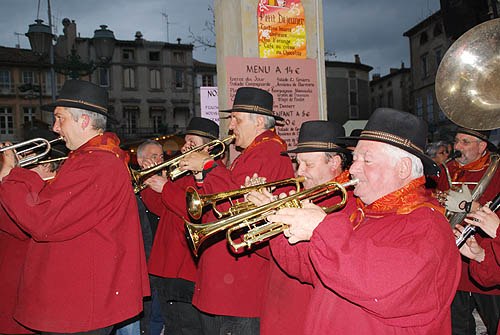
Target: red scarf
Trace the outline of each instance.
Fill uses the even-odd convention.
[[[282,146],[282,150],[285,151],[287,150],[287,146],[283,139],[282,139],[276,134],[274,130],[268,130],[263,133],[255,138],[249,146],[243,150],[241,154],[233,161],[230,167],[230,171],[231,170],[235,167],[238,160],[243,154],[248,152],[252,150],[259,145],[266,142],[270,141],[274,141],[278,142]]]
[[[465,182],[464,175],[466,171],[474,172],[476,171],[480,171],[485,168],[489,166],[490,151],[487,151],[485,155],[484,155],[479,159],[466,165],[462,166],[455,160],[452,161],[451,164],[452,167],[456,168],[456,169],[451,177],[452,181]]]
[[[346,182],[350,181],[350,174],[348,170],[346,170],[332,180],[340,184],[348,183]]]
[[[120,141],[116,134],[109,132],[105,132],[107,133],[100,134],[92,138],[79,148],[74,151],[71,151],[69,155],[69,159],[85,154],[91,154],[94,150],[106,151],[110,152],[114,154],[128,166],[129,158],[128,154],[124,151],[120,149],[119,145]]]
[[[407,214],[420,207],[427,207],[432,208],[444,214],[444,208],[441,207],[430,202],[431,198],[426,195],[426,191],[424,186],[425,182],[425,177],[421,177],[411,181],[411,182],[398,190],[386,195],[369,205],[366,205],[357,197],[357,210],[351,214],[350,219],[354,226],[353,231],[363,222],[365,218],[379,218],[387,214]]]

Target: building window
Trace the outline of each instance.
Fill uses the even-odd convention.
[[[31,124],[31,122],[35,119],[36,109],[36,108],[29,106],[31,107],[23,107],[24,125]]]
[[[125,107],[124,112],[124,116],[125,120],[126,130],[128,134],[136,134],[137,132],[137,116],[139,113],[139,108],[135,106],[131,107]]]
[[[0,134],[5,135],[14,133],[13,125],[13,121],[12,108],[10,107],[0,107]]]
[[[423,117],[423,104],[422,99],[421,97],[417,97],[416,100],[416,115],[421,118]]]
[[[421,58],[421,64],[422,78],[427,78],[428,76],[428,59],[427,55],[423,55]]]
[[[202,75],[202,86],[209,87],[215,86],[214,85],[214,76],[212,75]]]
[[[393,100],[393,92],[391,91],[388,92],[387,101],[387,106],[391,108],[392,108],[394,103]]]
[[[21,82],[24,84],[31,84],[35,83],[34,71],[23,71],[22,74]]]
[[[176,70],[175,73],[175,86],[177,89],[181,89],[184,88],[184,72],[181,70]]]
[[[433,103],[433,93],[431,92],[430,91],[427,95],[427,120],[429,124],[433,123],[434,122]]]
[[[131,62],[134,61],[135,57],[134,56],[134,50],[132,49],[123,49],[122,54],[123,61]]]
[[[433,34],[434,36],[435,37],[441,34],[442,32],[442,27],[440,23],[437,23],[434,28]]]
[[[440,121],[448,119],[447,118],[445,114],[444,114],[442,110],[439,106],[438,104],[438,118]]]
[[[383,95],[381,95],[383,94],[379,95],[378,100],[378,106],[381,107],[383,106]]]
[[[391,87],[392,85],[392,81],[388,81],[387,83],[387,87]]]
[[[155,133],[160,133],[160,130],[162,126],[162,118],[161,114],[157,113],[155,113],[151,115],[151,122],[154,134]]]
[[[6,70],[0,70],[0,90],[6,90],[10,91],[11,89],[11,84],[10,71]]]
[[[46,72],[45,75],[45,82],[46,94],[51,95],[52,93],[52,82],[51,78],[52,78],[51,72]],[[55,83],[56,89],[60,89],[59,88],[58,78],[56,74],[55,77]],[[57,96],[57,93],[56,94]]]
[[[436,64],[436,71],[437,69],[438,68],[443,56],[442,51],[442,49],[441,48],[437,48],[436,50],[435,48]]]
[[[99,73],[99,85],[102,87],[109,87],[110,85],[110,77],[109,79],[110,73],[109,68],[101,67],[99,69],[98,75]]]
[[[123,71],[123,79],[124,88],[130,89],[134,89],[135,87],[135,70],[132,68],[125,68]]]
[[[161,52],[157,51],[152,52],[154,51],[150,52],[149,53],[149,60],[152,61],[160,61],[160,53]]]
[[[173,53],[174,61],[175,63],[180,64],[184,64],[185,62],[185,57],[183,52],[175,52]]]
[[[153,69],[151,70],[150,71],[150,88],[153,89],[161,89],[161,83],[160,74],[160,70],[158,69]]]
[[[356,78],[356,72],[352,70],[351,69],[348,73],[349,78]]]
[[[428,40],[428,37],[426,32],[422,32],[420,36],[420,45],[421,45],[425,44]]]

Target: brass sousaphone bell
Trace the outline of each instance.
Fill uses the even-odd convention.
[[[453,43],[444,55],[437,72],[435,83],[435,88],[437,101],[443,112],[450,120],[462,127],[478,130],[488,130],[500,128],[500,19],[493,19],[478,25],[469,30]]]

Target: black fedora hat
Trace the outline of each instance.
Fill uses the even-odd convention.
[[[349,137],[358,137],[361,135],[362,129],[356,128],[357,129],[353,129],[350,134]],[[348,147],[355,147],[358,141],[359,140],[353,139],[349,140],[345,140],[345,145]]]
[[[242,112],[265,115],[274,117],[276,120],[283,121],[284,119],[277,115],[273,114],[273,95],[267,91],[258,88],[252,87],[241,87],[237,89],[237,91],[233,103],[233,107],[228,110],[221,110],[221,112]]]
[[[383,142],[400,148],[420,158],[422,162],[427,175],[438,175],[440,170],[439,166],[429,157],[424,152],[428,128],[426,123],[421,119],[414,115],[409,113],[389,108],[378,108],[373,112],[364,129],[359,136],[347,137],[345,139],[369,140]]]
[[[190,121],[187,127],[186,131],[186,135],[194,135],[204,137],[210,139],[215,139],[219,137],[219,127],[216,122],[209,119],[198,117],[193,117]]]
[[[491,133],[489,130],[485,131],[476,130],[468,128],[459,127],[456,132],[473,136],[487,143],[487,148],[491,151],[496,151],[497,147],[493,143],[489,141],[490,133]]]
[[[108,112],[108,91],[88,81],[76,80],[66,80],[62,88],[59,95],[55,102],[42,106],[42,109],[51,111],[57,106],[83,109],[103,115],[112,121],[117,122]]]
[[[338,139],[345,136],[345,131],[342,125],[332,121],[315,120],[313,121],[307,121],[302,123],[299,134],[298,143],[295,149],[286,151],[281,153],[293,153],[316,152],[340,152],[349,153],[351,152],[340,144],[344,143]]]

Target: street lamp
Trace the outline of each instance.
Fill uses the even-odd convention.
[[[29,25],[29,30],[25,35],[29,38],[30,44],[33,52],[39,55],[44,55],[49,53],[52,42],[53,36],[51,30],[49,26],[42,23],[44,20],[37,19],[35,24]]]
[[[96,54],[96,58],[103,64],[107,63],[112,59],[115,43],[115,38],[112,30],[105,29],[108,27],[105,25],[100,25],[101,29],[94,30],[94,35],[92,39],[95,49]]]

